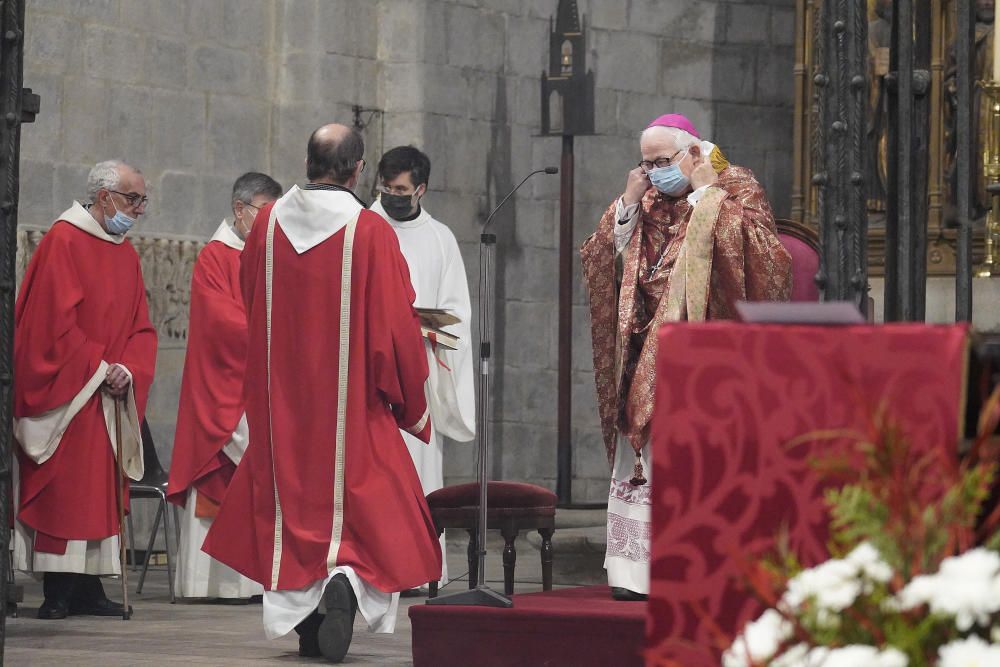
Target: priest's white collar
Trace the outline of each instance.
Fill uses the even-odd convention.
[[[118,235],[109,234],[97,221],[88,210],[80,202],[75,202],[67,211],[63,212],[55,222],[65,221],[93,236],[102,240],[116,244],[121,244],[125,239],[126,234]]]
[[[427,212],[425,207],[421,206],[421,210],[417,217],[411,220],[405,221],[398,221],[389,216],[385,211],[381,204],[381,200],[376,200],[369,209],[373,212],[376,213],[386,220],[394,229],[410,229],[422,226],[434,218]]]
[[[233,224],[228,221],[228,219],[224,219],[209,241],[218,241],[229,247],[241,252],[244,248],[246,242],[236,232],[233,227]]]
[[[302,254],[331,237],[343,228],[364,209],[352,192],[344,190],[305,190],[295,185],[275,203],[271,212],[271,222],[275,219],[289,241],[298,254]]]

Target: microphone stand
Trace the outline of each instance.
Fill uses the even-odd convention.
[[[480,239],[479,306],[479,347],[480,353],[479,398],[478,460],[479,508],[477,539],[477,584],[467,590],[428,599],[426,605],[458,605],[508,608],[514,606],[511,599],[486,585],[485,574],[486,541],[488,497],[489,425],[490,387],[491,333],[493,324],[494,296],[493,282],[496,235],[486,231],[494,216],[528,179],[539,173],[554,174],[559,172],[556,167],[546,167],[530,173],[494,208],[485,221]]]

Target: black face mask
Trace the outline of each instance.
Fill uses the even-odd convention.
[[[415,208],[412,199],[414,195],[399,195],[384,193],[379,194],[382,207],[388,215],[394,219],[399,220],[410,216],[413,212]]]

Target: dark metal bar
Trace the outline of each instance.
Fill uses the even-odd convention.
[[[811,180],[816,189],[816,207],[821,249],[819,267],[815,281],[825,300],[837,299],[835,291],[836,279],[836,263],[832,258],[836,244],[835,231],[828,209],[830,186],[829,161],[826,146],[826,138],[829,132],[829,120],[827,112],[830,81],[827,36],[829,29],[831,11],[829,7],[830,3],[814,0],[814,23],[811,27],[813,34],[815,72],[813,78],[814,89],[813,100],[815,111],[811,141],[812,173]]]
[[[838,281],[837,286],[838,300],[847,298],[846,282],[849,274],[849,259],[852,242],[849,225],[846,187],[847,153],[848,80],[847,27],[848,6],[852,0],[836,0],[832,22],[829,29],[830,51],[834,84],[832,91],[834,98],[828,108],[831,118],[828,150],[832,152],[830,162],[834,167],[833,177],[832,218],[837,236],[836,256]]]
[[[920,321],[925,320],[927,268],[927,244],[929,205],[928,199],[930,122],[930,75],[932,34],[931,29],[932,13],[930,0],[914,0],[915,4],[913,15],[915,23],[913,34],[915,34],[913,84],[913,156],[920,156],[912,165],[913,200],[911,214],[911,236],[913,240],[912,275],[909,297],[911,305],[911,320]]]
[[[914,257],[917,247],[914,231],[914,210],[913,165],[915,160],[914,149],[913,62],[913,17],[911,0],[895,0],[893,4],[893,22],[896,27],[894,47],[897,53],[897,66],[894,70],[898,97],[897,113],[895,119],[899,135],[897,169],[894,176],[897,183],[897,219],[899,237],[896,247],[888,250],[897,252],[899,315],[901,320],[914,320],[915,311],[912,299],[915,261]]]
[[[847,6],[847,67],[848,71],[844,94],[848,104],[847,115],[847,142],[849,149],[847,169],[849,174],[845,183],[845,208],[847,212],[848,232],[851,241],[849,265],[850,275],[844,277],[845,283],[849,277],[849,285],[844,285],[847,296],[863,313],[867,311],[868,282],[867,263],[867,193],[864,180],[865,168],[865,149],[868,109],[868,22],[866,1],[862,0],[851,0]]]
[[[812,178],[816,187],[821,236],[821,265],[817,279],[826,300],[849,300],[864,308],[867,295],[867,222],[864,174],[864,149],[867,109],[867,14],[864,0],[832,0],[821,4],[821,12],[817,26],[816,53],[817,70],[814,80],[819,131],[814,140],[818,144],[816,168]]]
[[[957,72],[956,152],[958,228],[956,265],[956,321],[972,321],[972,242],[973,168],[973,149],[972,120],[974,111],[972,53],[975,35],[974,3],[970,2],[956,2],[957,24],[955,44]]]
[[[891,76],[887,77],[887,116],[889,120],[887,127],[887,162],[885,236],[884,321],[899,321],[901,312],[899,275],[900,269],[898,250],[899,242],[899,212],[900,204],[898,175],[900,164],[899,149],[902,139],[900,129],[895,121],[897,119],[901,102],[895,76],[899,68],[899,55],[897,47],[899,29],[899,23],[895,20],[896,7],[894,2],[890,42],[890,70]]]
[[[829,143],[832,134],[831,127],[835,117],[835,101],[833,76],[835,72],[836,56],[835,42],[830,39],[831,27],[835,17],[834,2],[821,2],[816,35],[816,52],[817,72],[814,78],[817,110],[817,132],[814,138],[816,160],[813,181],[817,188],[817,210],[819,218],[821,253],[820,273],[817,280],[826,300],[839,300],[839,264],[836,251],[839,246],[838,231],[834,224],[834,216],[837,185],[835,181],[836,169],[831,161],[832,153]]]
[[[13,401],[13,350],[16,240],[19,185],[19,152],[23,94],[23,41],[25,0],[7,0],[0,5],[0,518],[0,633],[0,665],[3,659],[10,567],[9,550],[10,538],[8,517],[11,511],[11,478],[13,438],[12,427]]]
[[[572,502],[572,327],[572,287],[574,254],[573,249],[574,197],[574,136],[565,134],[562,139],[560,206],[559,257],[558,356],[558,401],[557,474],[556,489],[559,503],[564,506]]]

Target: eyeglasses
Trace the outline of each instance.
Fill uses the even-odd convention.
[[[416,189],[407,193],[407,186],[392,186],[380,185],[375,188],[380,193],[392,195],[411,196],[416,193]]]
[[[361,159],[360,162],[361,166],[359,172],[359,173],[363,172],[366,166],[366,161],[363,159]]]
[[[669,157],[660,157],[653,161],[645,160],[640,161],[637,166],[643,169],[643,171],[648,172],[655,168],[664,168],[673,164],[673,159],[681,153],[686,151],[686,149],[682,148]]]
[[[149,200],[147,196],[136,193],[125,193],[117,191],[109,190],[109,192],[122,196],[128,202],[129,206],[136,208],[147,204]]]

